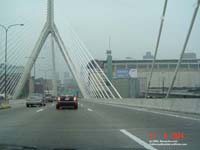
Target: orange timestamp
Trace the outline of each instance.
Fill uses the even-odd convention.
[[[166,139],[174,140],[178,140],[186,138],[185,137],[185,133],[183,132],[178,131],[175,131],[171,132],[163,132],[162,135],[161,135],[163,139],[168,140]],[[156,140],[157,138],[157,133],[155,132],[149,132],[149,139],[152,140]]]

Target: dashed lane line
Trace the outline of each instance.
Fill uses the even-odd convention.
[[[86,110],[90,111],[94,111],[92,109],[89,108]]]
[[[35,112],[40,112],[44,110],[45,109],[40,109]]]

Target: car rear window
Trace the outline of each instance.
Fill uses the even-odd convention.
[[[60,100],[63,101],[70,100],[68,101],[73,101],[73,96],[62,96]]]

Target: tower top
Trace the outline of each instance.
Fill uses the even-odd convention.
[[[47,5],[47,23],[49,23],[49,25],[53,25],[54,21],[54,0],[48,0]]]

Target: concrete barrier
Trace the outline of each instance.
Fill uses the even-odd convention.
[[[178,98],[171,98],[167,99],[123,99],[121,100],[117,99],[113,100],[97,99],[87,99],[88,101],[92,101],[104,103],[116,104],[127,105],[136,107],[140,107],[147,108],[163,110],[179,112],[196,114],[200,114],[200,99],[194,98],[196,99],[192,99],[186,98],[188,99]]]
[[[25,104],[26,103],[26,99],[18,99],[14,100],[10,100],[9,103],[12,105],[21,104]]]
[[[10,102],[5,101],[7,102],[3,101],[0,101],[0,109],[4,109],[9,108],[16,106],[21,105],[26,103],[26,100],[24,99],[20,99],[12,100],[12,99],[8,101]]]

